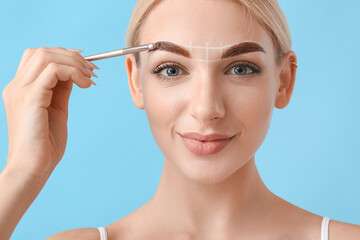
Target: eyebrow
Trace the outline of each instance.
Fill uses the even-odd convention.
[[[243,54],[253,52],[262,52],[266,54],[265,50],[264,49],[260,44],[253,42],[243,42],[232,46],[228,49],[222,54],[221,59],[223,59]],[[158,46],[156,49],[150,50],[149,51],[149,52],[153,52],[157,50],[161,50],[171,52],[185,57],[190,58],[191,56],[190,52],[186,49],[174,43],[166,41],[161,41],[157,42]]]

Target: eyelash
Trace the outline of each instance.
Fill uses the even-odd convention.
[[[163,70],[169,68],[177,68],[182,70],[183,72],[184,70],[180,63],[174,62],[166,62],[161,64],[152,70],[152,73],[156,75],[158,75],[159,78],[165,81],[170,81],[179,76],[180,75],[174,76],[165,76],[159,73]],[[245,77],[250,74],[257,74],[261,72],[261,68],[252,63],[245,61],[238,61],[234,63],[228,68],[230,68],[227,72],[234,67],[240,67],[238,66],[245,67],[251,70],[251,72],[243,75],[236,75],[239,77]]]

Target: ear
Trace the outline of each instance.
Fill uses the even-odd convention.
[[[279,78],[279,84],[276,98],[275,107],[281,109],[286,107],[290,101],[292,94],[294,88],[296,75],[297,65],[297,59],[296,55],[293,51],[289,51],[284,55],[280,71]]]
[[[136,64],[135,58],[133,54],[128,54],[126,57],[125,62],[128,79],[128,83],[130,91],[133,101],[135,105],[138,109],[144,109],[144,104],[142,88],[140,83],[138,66]]]

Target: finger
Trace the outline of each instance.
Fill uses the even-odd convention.
[[[92,72],[94,68],[99,69],[96,65],[87,60],[85,60],[80,54],[76,54],[78,55],[74,55],[82,62],[85,63],[84,66],[88,67]],[[83,50],[75,49],[66,49],[67,51],[79,53],[84,51]],[[92,76],[97,77],[93,72],[92,75]],[[80,58],[78,57],[79,55],[80,57]]]
[[[86,62],[91,68],[96,69],[101,69],[93,63],[88,60],[86,60]],[[66,49],[69,51],[73,51],[78,53],[83,52],[83,50],[75,49]]]
[[[27,63],[32,55],[36,52],[37,49],[35,48],[27,48],[23,53],[20,63],[17,70],[16,75],[17,75],[23,70],[25,63]],[[68,50],[80,53],[81,52],[83,52],[83,50],[75,49],[68,49]],[[59,47],[55,47],[55,48],[64,49],[64,48]]]
[[[73,81],[58,81],[57,85],[53,88],[53,93],[51,102],[50,106],[51,106],[61,112],[67,116],[68,114],[68,109],[69,101],[73,85]]]
[[[99,69],[99,67],[94,64],[93,63],[89,61],[84,59],[86,64],[92,69]],[[83,50],[77,49],[67,49],[67,51],[71,51],[74,52],[79,53],[83,52]]]
[[[41,50],[50,49],[46,47],[42,47],[40,48],[29,48],[24,51],[23,56],[19,65],[18,70],[16,74],[16,76],[20,77],[20,78],[22,77],[18,75],[20,75],[24,72],[26,72],[25,68],[26,68],[30,61],[32,57],[37,51]]]
[[[34,53],[36,49],[34,48],[27,48],[23,53],[21,60],[19,65],[15,76],[20,74],[22,71],[26,62],[27,62]]]
[[[82,66],[89,68],[92,72],[94,68],[98,68],[99,69],[96,65],[91,63],[83,58],[84,57],[79,54],[81,52],[83,52],[83,50],[75,49],[66,49],[59,47],[52,47],[54,48],[50,48],[50,50],[60,50],[61,53],[67,55],[65,56],[74,57],[78,60],[84,65]],[[92,76],[97,77],[96,75],[92,73]],[[75,55],[74,53],[75,51]]]
[[[41,47],[37,49],[35,53],[31,56],[29,60],[26,64],[24,68],[23,74],[19,76],[21,83],[25,85],[29,84],[37,79],[37,78],[43,70],[48,64],[53,62],[58,64],[76,67],[80,69],[83,73],[85,75],[89,77],[93,76],[97,77],[88,66],[82,56],[77,53],[69,51],[60,47],[48,48]]]
[[[90,87],[91,83],[91,79],[83,74],[78,68],[70,66],[54,63],[50,63],[41,73],[37,79],[31,85],[32,90],[33,88],[32,94],[34,94],[35,102],[41,107],[49,107],[51,103],[54,89],[57,84],[61,84],[64,88],[65,93],[63,97],[59,96],[59,94],[55,92],[56,97],[53,101],[54,106],[55,104],[59,109],[63,109],[67,108],[68,103],[71,90],[69,84],[57,83],[62,82],[70,81],[74,83],[81,88],[86,88]]]
[[[83,52],[83,50],[77,49],[66,49],[69,51],[73,51],[79,53]]]

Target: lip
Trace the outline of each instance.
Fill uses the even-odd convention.
[[[202,155],[215,154],[219,152],[225,148],[231,141],[234,136],[230,136],[222,134],[214,134],[204,135],[197,133],[187,133],[185,134],[179,134],[184,144],[192,153]]]
[[[217,140],[228,139],[233,137],[236,135],[231,136],[223,134],[214,133],[212,134],[204,135],[199,133],[193,132],[189,132],[187,133],[179,134],[183,137],[189,138],[200,141],[210,141]]]

